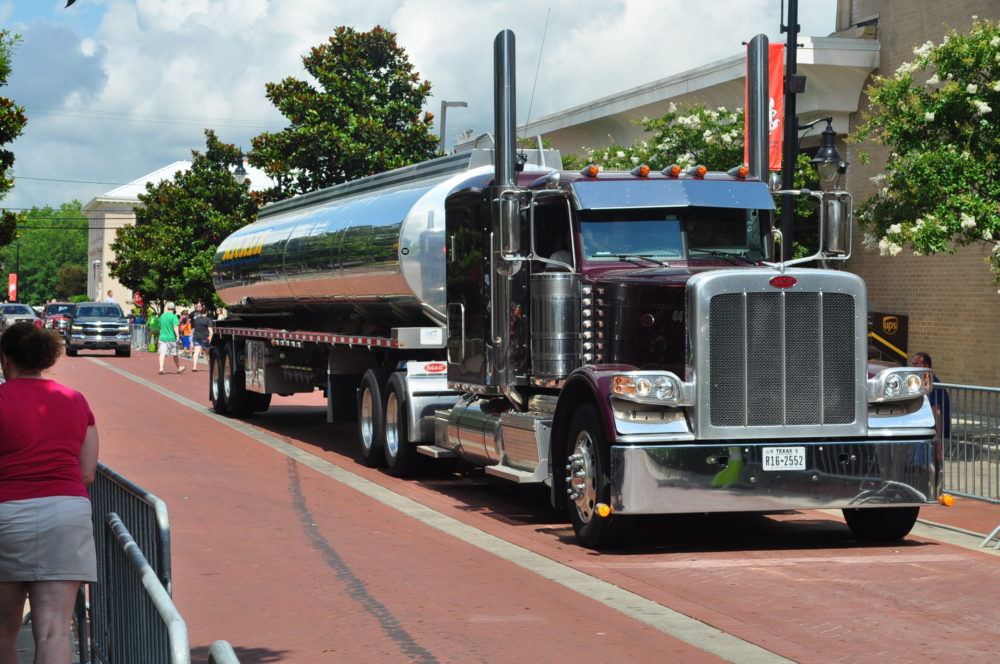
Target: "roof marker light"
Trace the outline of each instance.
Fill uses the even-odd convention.
[[[647,164],[642,164],[632,169],[630,173],[634,176],[644,178],[648,176],[650,172],[650,168]]]
[[[703,165],[698,165],[686,171],[688,175],[694,177],[703,178],[709,170]]]
[[[662,174],[671,177],[679,177],[683,171],[681,167],[676,164],[674,164],[662,170]]]
[[[746,178],[749,173],[749,168],[745,165],[740,165],[729,170],[728,175],[739,178]]]
[[[591,164],[582,169],[581,174],[585,177],[597,177],[600,170],[599,166],[595,164]]]

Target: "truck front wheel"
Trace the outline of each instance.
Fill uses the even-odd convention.
[[[919,507],[874,507],[872,508],[855,508],[842,510],[846,522],[853,534],[861,541],[886,542],[901,540],[910,533],[918,517]]]
[[[366,371],[362,378],[358,391],[357,407],[358,415],[358,434],[360,443],[362,462],[369,467],[384,467],[386,462],[384,447],[384,433],[385,421],[383,413],[383,397],[386,372],[377,369]]]
[[[597,407],[591,403],[577,408],[571,422],[567,464],[567,505],[572,525],[580,543],[588,548],[600,549],[620,546],[628,534],[634,518],[618,515],[599,516],[598,509],[601,504],[610,505],[610,450]]]

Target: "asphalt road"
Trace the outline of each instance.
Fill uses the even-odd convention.
[[[101,432],[101,461],[164,500],[169,508],[173,545],[174,601],[187,622],[194,661],[203,663],[213,640],[229,640],[241,662],[501,663],[570,662],[975,662],[994,658],[1000,635],[1000,555],[974,546],[975,538],[926,527],[896,546],[858,545],[837,515],[808,511],[771,516],[707,515],[648,519],[629,550],[599,553],[577,547],[567,524],[548,508],[543,490],[512,485],[472,469],[433,472],[414,480],[400,480],[360,465],[352,424],[327,425],[320,394],[275,399],[270,411],[245,422],[214,415],[207,400],[208,372],[157,375],[156,356],[142,352],[126,359],[93,352],[77,358],[61,358],[51,376],[82,391],[90,401]],[[939,508],[926,508],[921,517],[933,519]]]

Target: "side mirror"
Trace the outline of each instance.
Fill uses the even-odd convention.
[[[847,192],[835,191],[824,195],[821,212],[824,216],[823,225],[823,252],[827,257],[848,258],[851,250],[852,222],[852,198]]]

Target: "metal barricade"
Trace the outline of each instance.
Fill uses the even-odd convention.
[[[149,329],[148,325],[142,324],[130,324],[131,344],[133,350],[147,350],[149,343]]]
[[[108,613],[109,639],[101,650],[94,648],[94,654],[108,664],[131,664],[141,662],[145,664],[190,664],[190,652],[186,624],[174,605],[168,593],[119,516],[112,512],[105,515],[104,557],[103,568],[99,573],[115,591],[115,600]]]
[[[209,651],[208,660],[208,664],[239,664],[239,661],[231,645],[226,641],[220,640],[213,643]]]
[[[93,508],[93,520],[98,569],[98,582],[89,587],[89,623],[90,649],[97,660],[107,662],[116,627],[112,621],[112,614],[121,598],[115,578],[109,577],[108,557],[109,529],[106,519],[106,514],[115,513],[125,526],[168,596],[172,595],[169,524],[166,503],[103,464],[99,462],[95,480],[90,489]]]
[[[947,389],[950,399],[950,433],[944,436],[942,447],[944,490],[952,494],[1000,504],[1000,388],[941,383],[936,383],[935,387]]]

